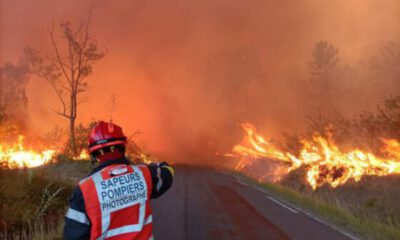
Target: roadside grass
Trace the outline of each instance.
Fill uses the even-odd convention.
[[[36,170],[51,179],[57,179],[68,182],[76,183],[83,178],[89,174],[94,167],[95,166],[89,162],[91,161],[85,160],[76,160],[60,159],[55,163],[51,163],[41,167]]]
[[[13,239],[18,240],[16,239],[25,240],[62,240],[63,222],[63,214],[51,217],[52,221],[45,221],[42,219],[36,220],[35,222],[25,223],[23,228],[6,235],[0,236],[0,239]]]
[[[243,173],[239,173],[235,172],[234,174],[238,175],[245,179],[247,182],[262,188],[272,195],[277,197],[282,200],[315,216],[334,226],[347,232],[356,237],[363,239],[400,239],[400,225],[399,216],[392,217],[388,216],[379,216],[372,211],[361,210],[357,203],[352,203],[339,198],[337,192],[330,189],[324,189],[320,191],[304,190],[304,188],[296,189],[281,184],[261,182]],[[395,201],[399,201],[398,197]],[[390,206],[385,206],[389,208]]]
[[[89,173],[93,167],[89,161],[77,161],[65,160],[43,166],[38,168],[13,170],[9,169],[0,169],[0,239],[62,239],[63,218],[68,204],[68,200],[74,188],[79,180]]]

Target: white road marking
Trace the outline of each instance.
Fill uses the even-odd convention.
[[[290,211],[296,214],[300,212],[318,222],[330,228],[339,232],[353,240],[359,240],[359,238],[347,232],[342,230],[337,227],[326,222],[315,216],[300,208],[295,207],[290,205],[290,207],[269,196],[268,197],[268,193],[258,187],[253,186],[254,189],[263,193],[267,195],[265,197],[289,210]],[[239,177],[235,177],[236,181],[241,184],[245,186],[249,186],[249,185],[243,182]]]
[[[297,214],[299,212],[289,207],[275,199],[269,196],[266,196],[267,198],[271,200],[285,208],[292,212]]]
[[[296,209],[299,212],[295,212],[297,213],[300,212],[318,222],[326,226],[339,232],[353,240],[358,240],[360,239],[356,237],[351,234],[344,231],[335,226],[330,224],[319,218],[313,215],[302,209],[295,207],[291,205],[289,207],[278,201],[269,196],[266,196],[266,197],[275,202],[289,209],[290,208]]]
[[[351,234],[344,231],[333,225],[329,224],[328,223],[313,215],[305,211],[300,209],[301,212],[307,216],[324,225],[339,232],[353,240],[359,240],[359,238]]]
[[[245,183],[239,179],[236,179],[237,182],[245,186],[247,186],[249,185]]]
[[[265,191],[260,188],[256,187],[253,188],[260,192],[266,194],[267,194]]]

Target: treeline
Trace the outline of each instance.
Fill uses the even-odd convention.
[[[344,147],[359,147],[379,151],[382,146],[382,139],[395,139],[400,140],[400,45],[391,41],[383,46],[377,54],[369,59],[361,61],[354,66],[341,62],[338,48],[326,41],[320,41],[314,46],[311,59],[308,63],[309,74],[308,85],[309,101],[313,114],[307,117],[308,129],[302,134],[286,134],[286,149],[296,153],[301,147],[300,138],[310,138],[316,134],[324,136],[331,135],[334,141]]]
[[[382,47],[375,55],[369,58],[360,60],[357,64],[347,64],[341,60],[339,48],[326,41],[318,41],[311,53],[311,58],[307,63],[309,74],[308,84],[312,107],[322,110],[331,111],[336,110],[347,111],[348,114],[355,109],[372,110],[377,101],[380,101],[391,96],[396,96],[400,95],[400,45],[393,42],[389,42]]]

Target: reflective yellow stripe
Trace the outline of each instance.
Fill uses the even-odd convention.
[[[175,172],[175,171],[173,167],[169,166],[163,166],[163,168],[167,168],[170,172],[172,175],[173,177]]]

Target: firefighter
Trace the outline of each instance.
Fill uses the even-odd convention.
[[[89,151],[91,156],[99,161],[99,165],[85,178],[79,182],[70,199],[70,204],[65,217],[64,236],[65,240],[86,239],[153,239],[152,230],[152,211],[150,205],[150,199],[158,198],[171,187],[175,170],[166,163],[143,165],[132,165],[125,157],[125,152],[127,140],[120,126],[110,123],[100,121],[92,129],[89,136]]]

